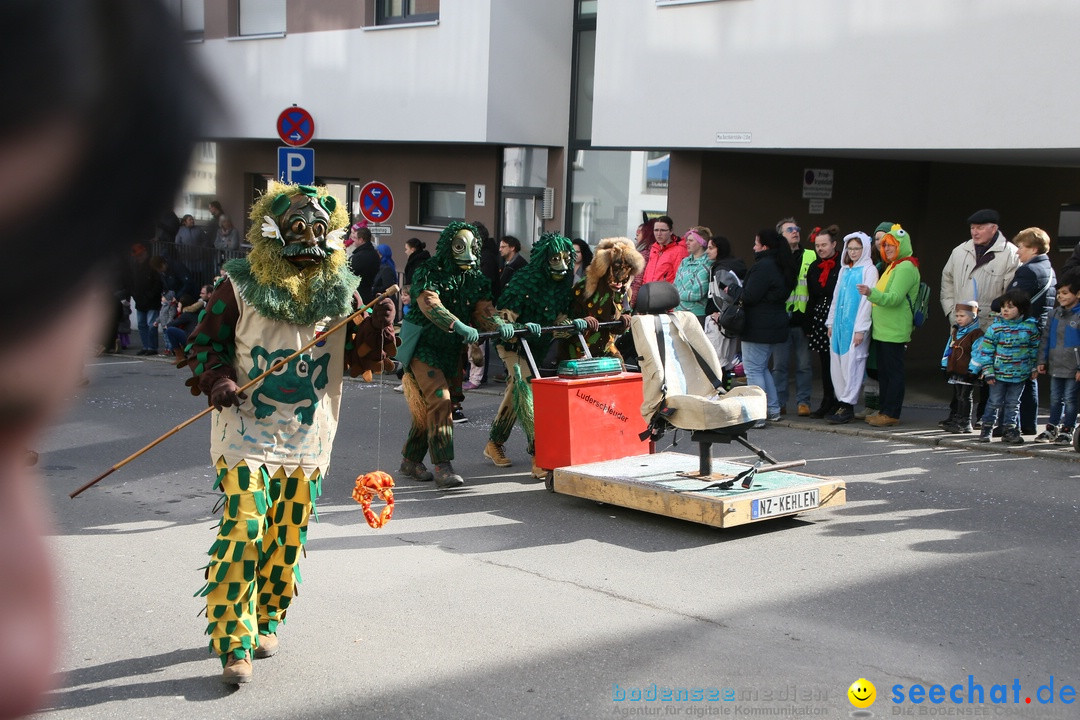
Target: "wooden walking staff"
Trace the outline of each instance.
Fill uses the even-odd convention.
[[[280,368],[286,365],[298,356],[365,313],[380,301],[398,294],[399,288],[395,283],[371,301],[326,331],[318,335],[309,342],[289,356],[274,363],[265,371],[239,388],[238,393],[246,391]],[[215,407],[209,406],[202,411],[170,430],[130,456],[119,462],[103,473],[70,494],[70,498],[74,498],[103,479],[159,444],[165,440],[209,413]]]

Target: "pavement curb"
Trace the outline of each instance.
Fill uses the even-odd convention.
[[[1009,455],[1043,458],[1069,463],[1080,463],[1080,454],[1069,447],[1033,443],[1026,441],[1024,445],[1004,445],[997,437],[990,443],[977,442],[978,433],[963,437],[937,429],[931,429],[919,426],[896,426],[891,430],[872,429],[868,426],[858,427],[866,422],[857,420],[845,425],[820,425],[815,421],[791,420],[783,419],[773,425],[817,432],[831,433],[924,445],[932,447],[957,448]]]
[[[1048,459],[1066,463],[1080,464],[1080,454],[1072,449],[1049,444],[1035,444],[1027,440],[1023,446],[1005,445],[996,439],[990,443],[977,442],[978,432],[965,437],[945,432],[935,427],[928,427],[924,423],[910,424],[902,423],[888,430],[871,428],[862,420],[855,420],[848,424],[836,425],[824,421],[785,416],[781,420],[770,424],[771,427],[786,427],[794,429],[908,443],[942,448],[975,450],[996,454]],[[501,396],[506,386],[500,383],[490,384],[466,392],[466,398],[470,394]],[[360,378],[350,378],[346,376],[344,380],[368,384],[396,385],[400,382],[395,376],[375,377],[369,384]],[[911,405],[910,410],[926,412],[940,412],[941,408],[925,405]],[[163,356],[127,356],[133,358],[174,363],[171,358]]]

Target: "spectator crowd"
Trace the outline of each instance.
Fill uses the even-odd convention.
[[[871,236],[858,230],[844,234],[836,224],[816,227],[806,233],[793,216],[755,234],[750,265],[733,255],[730,239],[698,224],[677,235],[673,218],[663,214],[639,225],[634,243],[646,263],[622,301],[629,311],[642,283],[672,282],[679,296],[678,308],[696,316],[715,346],[729,386],[741,376],[767,393],[768,425],[789,412],[789,393],[794,389],[794,414],[839,425],[861,420],[877,428],[900,424],[906,390],[906,352],[914,331],[925,319],[932,290],[918,262],[909,233],[898,222],[881,222]],[[969,238],[955,247],[943,268],[936,296],[951,328],[941,360],[949,412],[939,423],[944,431],[964,434],[980,430],[980,441],[999,436],[1007,443],[1022,443],[1026,434],[1038,442],[1069,444],[1076,425],[1080,371],[1080,255],[1073,253],[1059,281],[1049,261],[1050,237],[1040,228],[1026,228],[1009,240],[1000,229],[998,212],[984,208],[968,217]],[[143,354],[173,355],[197,313],[201,294],[196,276],[179,259],[149,255],[147,243],[136,243],[117,303],[117,330],[105,345],[118,352],[128,346],[133,308]],[[394,311],[398,322],[410,305],[409,285],[412,274],[430,255],[418,237],[406,241],[404,272],[400,276],[390,246],[376,242],[363,220],[351,226],[345,243],[353,272],[361,278],[360,295],[369,299],[398,281],[403,286]],[[490,281],[495,302],[515,272],[528,263],[520,241],[511,235],[493,239],[482,223],[474,223],[481,243],[480,270]],[[242,237],[216,200],[208,204],[212,220],[201,228],[186,214],[174,231],[160,223],[158,236],[171,233],[174,244],[237,251]],[[505,368],[486,340],[469,346],[462,358],[463,391],[506,380]],[[573,282],[582,282],[593,255],[589,242],[573,239]],[[722,310],[737,297],[746,317],[740,333],[720,328]],[[1039,376],[1046,375],[1050,406],[1048,424],[1038,429]],[[460,399],[453,410],[454,422],[467,422]]]

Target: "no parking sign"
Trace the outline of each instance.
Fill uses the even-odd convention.
[[[360,192],[359,198],[360,212],[367,221],[374,223],[382,223],[388,221],[394,209],[394,200],[389,188],[383,182],[372,181],[364,185]]]
[[[282,111],[278,118],[276,127],[279,136],[283,142],[292,147],[298,147],[307,144],[312,138],[314,134],[314,122],[310,112],[295,105]]]

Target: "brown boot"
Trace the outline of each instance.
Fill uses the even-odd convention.
[[[495,466],[500,467],[508,467],[512,466],[512,461],[506,455],[502,444],[489,440],[483,451],[484,456],[492,461]]]
[[[278,651],[279,645],[278,639],[275,632],[268,634],[259,634],[257,639],[258,644],[253,653],[255,659],[265,659],[273,656]]]
[[[418,481],[427,482],[433,480],[434,476],[426,467],[422,462],[413,461],[403,458],[400,467],[400,473],[407,475]]]
[[[436,463],[434,469],[434,480],[437,487],[441,489],[449,489],[458,487],[464,484],[464,480],[460,475],[456,474],[450,462]]]
[[[222,682],[229,684],[240,684],[250,682],[253,676],[253,670],[251,660],[246,656],[239,658],[231,654],[221,675]]]

